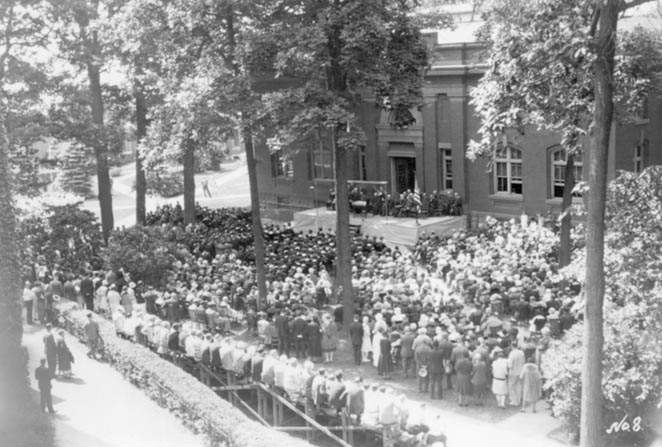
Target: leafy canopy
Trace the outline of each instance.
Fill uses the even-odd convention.
[[[470,142],[467,153],[470,158],[493,153],[495,141],[505,134],[516,135],[515,130],[523,134],[527,125],[561,134],[561,146],[571,152],[580,150],[583,136],[587,134],[592,117],[594,99],[592,66],[596,56],[596,49],[593,42],[595,22],[595,6],[593,2],[578,2],[574,0],[497,0],[483,4],[483,17],[485,24],[479,33],[489,46],[488,69],[478,86],[471,91],[472,103],[481,120],[478,139]],[[617,116],[623,121],[641,113],[645,98],[656,86],[655,80],[662,72],[662,59],[658,36],[642,28],[621,34],[618,44],[614,79],[616,91]]]

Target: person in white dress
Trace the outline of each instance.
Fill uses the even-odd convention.
[[[363,332],[361,351],[362,357],[362,362],[369,362],[369,356],[372,351],[372,340],[370,327],[369,322],[369,316],[364,316],[362,320]]]
[[[498,408],[505,408],[506,397],[508,393],[507,377],[508,375],[508,363],[504,356],[503,352],[497,351],[495,354],[495,359],[492,365],[492,378],[493,376],[492,390],[497,400]]]
[[[383,331],[377,330],[373,337],[372,343],[373,365],[377,368],[379,364],[379,360],[381,355],[381,350],[380,341],[384,338]]]

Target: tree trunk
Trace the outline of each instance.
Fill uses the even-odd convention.
[[[146,217],[146,178],[141,156],[137,150],[136,151],[136,206],[136,223],[144,226]],[[137,82],[134,90],[136,111],[136,129],[137,143],[139,144],[147,134],[147,110],[145,102],[145,97],[141,85]]]
[[[354,305],[352,283],[352,262],[350,228],[350,215],[347,183],[348,179],[347,164],[347,151],[337,146],[336,135],[337,129],[332,136],[336,176],[336,212],[337,216],[336,231],[336,280],[339,286],[339,294],[343,307],[343,328],[348,331],[355,310]]]
[[[9,144],[6,125],[7,114],[6,105],[0,102],[0,254],[0,307],[0,363],[0,393],[5,399],[10,391],[18,391],[18,385],[25,385],[25,364],[21,347],[22,327],[20,298],[21,292],[19,258],[16,230],[16,219],[12,196],[12,183],[9,165]]]
[[[612,84],[619,0],[596,0],[596,9],[600,14],[596,38],[597,56],[593,65],[595,103],[590,135],[588,180],[589,184],[586,245],[587,245],[585,291],[582,379],[582,392],[580,434],[580,447],[598,447],[602,445],[603,414],[602,371],[603,347],[603,304],[605,287],[604,268],[604,252],[605,212],[607,181],[607,162],[613,113],[613,88]]]
[[[244,124],[242,129],[248,174],[251,200],[251,212],[255,254],[256,278],[258,289],[258,295],[257,306],[260,310],[261,303],[265,302],[267,293],[266,284],[265,249],[264,238],[261,217],[258,184],[252,130],[250,124]]]
[[[183,162],[184,192],[184,224],[186,225],[195,223],[196,214],[195,203],[195,143],[193,139],[187,138],[184,144],[185,144]]]
[[[104,109],[100,79],[100,71],[98,67],[92,63],[88,63],[87,68],[91,99],[92,118],[97,130],[98,134],[94,147],[97,169],[98,196],[100,207],[102,230],[104,238],[107,242],[110,233],[114,228],[111,185],[108,163],[107,146],[104,129]]]
[[[560,237],[559,262],[561,268],[570,264],[571,258],[571,228],[572,216],[570,210],[573,198],[572,191],[575,185],[574,170],[574,158],[572,154],[567,154],[567,159],[565,169],[564,186],[562,204],[562,215]]]

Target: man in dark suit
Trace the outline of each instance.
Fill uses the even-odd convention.
[[[435,389],[438,389],[438,398],[441,399],[443,395],[443,386],[444,362],[443,353],[440,348],[439,344],[436,340],[433,346],[434,348],[429,355],[429,365],[428,370],[430,378],[429,380],[431,384],[430,396],[431,400],[435,398]]]
[[[87,310],[92,311],[94,310],[94,294],[95,290],[94,287],[94,283],[90,275],[86,273],[81,281],[80,286],[80,292],[85,302]]]
[[[35,369],[35,378],[37,381],[40,394],[41,411],[46,411],[47,408],[50,413],[56,413],[52,406],[51,383],[53,376],[50,371],[46,366],[46,359],[42,358],[40,361],[40,366]]]
[[[292,334],[294,338],[295,347],[295,351],[297,358],[302,358],[306,356],[306,341],[305,334],[308,324],[301,313],[298,311],[297,316],[291,323]]]
[[[403,362],[403,367],[405,375],[405,378],[408,378],[411,370],[414,365],[414,356],[413,343],[415,336],[411,330],[411,328],[407,326],[405,328],[403,336],[401,338],[401,345],[400,354],[402,358]],[[415,377],[416,371],[411,372]]]
[[[330,406],[340,412],[345,405],[345,401],[342,397],[346,389],[343,379],[342,372],[338,372],[333,376],[328,378],[326,384],[326,393],[328,394],[328,398]]]
[[[455,366],[458,361],[468,355],[469,351],[466,344],[463,340],[459,339],[458,341],[452,349],[449,361],[451,372],[448,376],[447,381],[448,389],[451,389],[451,382],[450,375],[455,373]]]
[[[354,314],[353,321],[349,327],[349,332],[353,350],[355,362],[358,367],[361,363],[361,347],[363,339],[363,327],[359,320],[359,316]]]
[[[147,314],[153,315],[157,315],[156,302],[158,295],[154,289],[153,286],[149,286],[147,292],[143,296],[146,306],[145,310]]]
[[[52,327],[51,323],[46,323],[46,332],[43,337],[43,340],[46,358],[48,362],[48,368],[52,377],[54,377],[56,372],[57,362],[57,353],[56,342],[54,336],[52,332]]]
[[[289,358],[289,348],[288,344],[289,330],[289,319],[287,315],[285,310],[281,310],[279,316],[275,320],[275,324],[277,332],[278,342],[278,349],[279,355],[286,354]]]
[[[180,331],[180,324],[173,324],[173,332],[170,333],[168,337],[168,348],[174,356],[177,353],[181,353],[182,351],[179,341]]]
[[[341,399],[345,401],[347,412],[349,416],[356,416],[356,425],[361,425],[361,417],[365,407],[365,392],[363,386],[362,379],[358,376],[353,383],[348,383]]]
[[[451,355],[453,350],[454,346],[448,339],[448,335],[444,333],[439,344],[439,348],[442,353],[443,358],[446,364],[450,364]],[[451,374],[446,374],[447,389],[449,390],[452,389]]]
[[[431,351],[430,347],[427,341],[424,341],[418,345],[415,350],[414,353],[416,364],[416,370],[418,377],[418,384],[419,392],[428,392],[429,374],[422,377],[419,373],[422,367],[429,368],[429,358]]]

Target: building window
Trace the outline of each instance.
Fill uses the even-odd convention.
[[[453,190],[453,170],[452,153],[451,149],[441,149],[441,162],[442,184],[442,189],[447,190]]]
[[[567,158],[565,149],[559,147],[551,152],[551,179],[552,183],[551,188],[552,198],[562,198],[564,189]],[[582,180],[583,170],[583,157],[581,153],[576,153],[574,156],[574,181],[576,183]],[[575,192],[573,196],[578,197],[581,195]]]
[[[649,143],[647,139],[643,139],[635,146],[633,162],[634,160],[634,173],[639,174],[643,171],[644,167],[644,160],[648,147]]]
[[[271,157],[272,177],[280,177],[291,178],[293,175],[293,163],[291,159],[284,157],[279,151],[271,153]]]
[[[333,170],[333,158],[331,149],[328,147],[320,140],[313,145],[311,149],[312,155],[312,171],[313,179],[334,179]]]
[[[521,195],[523,191],[522,184],[522,154],[521,150],[508,146],[505,147],[501,146],[497,148],[496,157],[494,163],[494,190],[496,194],[502,194]]]

